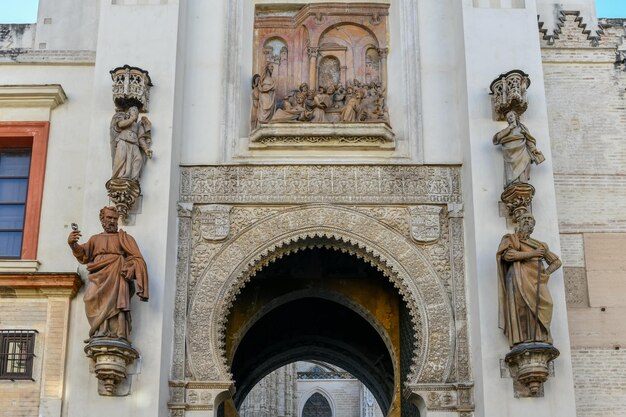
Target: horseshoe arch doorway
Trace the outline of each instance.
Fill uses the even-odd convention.
[[[403,383],[407,378],[414,348],[414,337],[407,306],[396,288],[379,269],[353,254],[334,246],[332,240],[322,242],[312,239],[304,242],[295,250],[260,269],[236,297],[229,312],[225,328],[225,351],[235,385],[234,406],[238,409],[249,392],[259,381],[274,370],[295,361],[321,361],[340,367],[357,378],[371,391],[385,416],[400,417],[419,417],[419,410],[402,399]],[[230,415],[219,409],[218,415]]]

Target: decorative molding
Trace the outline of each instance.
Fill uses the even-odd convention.
[[[221,166],[181,167],[181,188],[180,201],[198,204],[274,203],[287,204],[318,203],[373,204],[441,204],[461,202],[461,190],[460,169],[455,166],[377,165],[308,165],[304,166],[284,165],[265,165],[261,166],[239,165],[219,165]]]
[[[315,123],[305,124],[283,123],[272,123],[261,125],[251,133],[249,149],[255,149],[298,148],[305,149],[333,147],[333,149],[350,148],[364,148],[395,149],[395,136],[390,127],[384,123]]]
[[[513,379],[514,396],[517,398],[534,397],[543,397],[544,394],[543,385],[551,375],[550,364],[559,356],[560,352],[552,345],[548,343],[531,342],[517,345],[506,355],[504,361],[509,369],[510,375]]]
[[[492,108],[495,120],[500,121],[506,120],[508,112],[514,111],[518,117],[524,113],[528,107],[527,90],[531,83],[528,74],[517,68],[506,73],[501,74],[490,84],[490,94],[492,97]]]
[[[448,411],[471,412],[475,409],[473,394],[473,384],[455,384],[449,383],[447,384],[407,384],[405,387],[404,396],[410,401],[415,394],[424,400],[428,411]]]
[[[4,259],[0,259],[0,273],[33,273],[38,271],[40,264],[40,262],[36,260],[20,260]]]
[[[0,85],[0,107],[40,107],[53,109],[59,105],[65,103],[67,97],[61,85],[59,84],[45,84],[41,85]]]
[[[13,293],[15,297],[27,296],[30,297],[65,296],[70,298],[74,297],[83,283],[79,275],[75,273],[51,273],[44,272],[40,273],[0,273],[0,289],[3,293],[3,296],[7,296],[7,293]]]

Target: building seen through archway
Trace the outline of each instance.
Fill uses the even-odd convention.
[[[313,362],[299,361],[282,367],[272,372],[256,384],[248,394],[239,408],[240,417],[268,417],[272,416],[287,417],[382,417],[383,415],[374,397],[364,384],[344,370],[323,362]]]
[[[311,240],[302,242],[302,248],[275,261],[259,271],[236,297],[230,312],[226,327],[226,349],[235,382],[234,404],[242,416],[259,417],[279,415],[299,417],[305,415],[312,417],[329,410],[335,410],[330,416],[375,416],[373,404],[377,403],[378,415],[400,415],[401,363],[402,339],[412,340],[411,332],[402,330],[401,320],[404,303],[397,291],[381,272],[357,257],[332,248],[333,241],[322,242]],[[319,387],[318,391],[305,392],[305,387]],[[360,410],[362,402],[371,405]],[[330,393],[337,390],[335,399]],[[309,399],[316,392],[321,395]]]

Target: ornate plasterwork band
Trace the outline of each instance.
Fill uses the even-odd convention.
[[[414,329],[418,334],[418,349],[410,379],[414,381],[431,382],[445,381],[450,373],[454,356],[455,331],[451,306],[444,287],[420,250],[408,239],[375,219],[348,208],[321,205],[300,207],[286,210],[263,220],[232,238],[212,260],[203,274],[192,297],[188,319],[188,347],[190,368],[196,378],[207,380],[215,378],[228,379],[229,375],[223,350],[221,329],[230,306],[240,288],[245,284],[247,272],[271,253],[289,243],[312,237],[324,237],[345,242],[364,250],[375,263],[382,263],[392,271],[391,279],[405,300],[409,300],[409,306],[412,316],[420,316],[421,328]]]
[[[232,203],[271,203],[292,204],[330,202],[334,203],[409,204],[440,204],[461,202],[460,170],[455,167],[403,165],[267,165],[261,166],[239,165],[224,165],[203,167],[181,167],[181,201],[199,204]]]

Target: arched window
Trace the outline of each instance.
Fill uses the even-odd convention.
[[[304,406],[302,412],[302,417],[332,417],[332,412],[331,407],[328,401],[324,396],[319,393],[314,393],[307,401]]]

